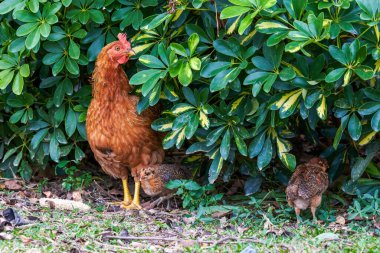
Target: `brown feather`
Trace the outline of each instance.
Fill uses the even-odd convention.
[[[121,66],[111,59],[107,53],[108,50],[119,42],[113,42],[104,47],[100,53],[97,59],[93,76],[93,98],[88,109],[86,127],[88,141],[96,159],[99,163],[104,171],[110,175],[117,178],[127,178],[129,169],[131,169],[132,176],[136,177],[140,166],[145,166],[150,164],[161,163],[164,158],[164,152],[161,143],[161,139],[160,135],[151,129],[151,122],[158,117],[157,109],[147,109],[141,114],[137,114],[137,104],[140,98],[128,93],[132,90],[127,77]]]
[[[172,191],[166,188],[165,186],[169,181],[179,179],[189,179],[191,176],[190,171],[185,167],[172,164],[162,164],[160,165],[148,166],[141,169],[140,172],[140,177],[141,185],[145,193],[150,196],[155,196],[159,195],[162,196],[170,194]]]
[[[319,197],[327,190],[328,184],[328,175],[326,172],[328,165],[326,161],[320,158],[314,158],[307,163],[298,165],[290,180],[286,189],[286,194],[289,205],[294,206],[301,209],[306,209],[314,198]]]

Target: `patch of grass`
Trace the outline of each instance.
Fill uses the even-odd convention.
[[[14,239],[7,241],[0,241],[0,252],[23,252],[34,247],[44,252],[65,252],[75,249],[83,251],[98,252],[122,251],[135,252],[161,252],[166,248],[177,252],[184,248],[186,252],[238,252],[249,246],[256,249],[260,252],[296,252],[330,251],[334,252],[351,251],[380,252],[379,230],[373,226],[373,221],[358,221],[352,222],[347,225],[339,225],[334,223],[319,225],[306,220],[296,227],[294,221],[285,215],[277,215],[278,210],[272,206],[265,211],[256,209],[250,209],[250,215],[245,214],[234,216],[229,219],[223,218],[205,224],[200,221],[190,222],[180,213],[176,214],[154,211],[127,212],[123,211],[113,212],[99,212],[94,209],[87,213],[81,213],[74,211],[63,211],[47,209],[41,209],[35,206],[25,206],[20,208],[14,207],[21,215],[26,216],[30,215],[39,217],[42,221],[27,227],[15,228],[12,232]],[[187,245],[182,242],[143,241],[133,240],[129,243],[116,239],[104,239],[104,235],[119,235],[122,230],[127,230],[130,236],[175,237],[185,239],[215,241],[225,237],[256,239],[255,242],[228,241],[223,244],[218,245],[191,243]],[[326,233],[333,233],[340,238],[332,241],[326,240],[319,240],[317,236]],[[1,203],[0,210],[9,207]],[[25,243],[26,238],[30,239],[30,243]],[[286,213],[291,211],[286,209]]]

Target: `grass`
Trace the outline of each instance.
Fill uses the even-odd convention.
[[[192,224],[186,223],[183,214],[173,214],[162,212],[152,212],[148,211],[130,212],[121,211],[115,212],[100,212],[95,210],[85,213],[81,213],[74,211],[63,211],[47,209],[40,209],[33,211],[30,207],[19,209],[19,213],[24,216],[31,215],[37,217],[42,221],[25,227],[16,228],[12,231],[13,239],[0,241],[0,252],[23,252],[33,248],[45,252],[110,252],[114,251],[145,252],[166,252],[179,252],[182,248],[186,252],[238,252],[249,246],[261,252],[312,252],[316,251],[337,252],[380,252],[380,241],[378,236],[374,236],[374,230],[370,221],[364,222],[355,222],[343,226],[335,224],[325,225],[319,225],[305,220],[297,229],[292,221],[274,218],[256,218],[233,217],[229,219],[224,218],[207,223],[196,221]],[[256,242],[246,242],[232,241],[210,247],[211,244],[200,244],[190,241],[172,242],[131,240],[129,243],[118,239],[104,239],[108,235],[119,235],[124,229],[132,236],[146,236],[175,237],[195,240],[199,239],[211,241],[216,241],[224,237],[231,237],[256,239]],[[333,233],[339,236],[339,240],[320,240],[317,236],[325,233]],[[0,205],[0,209],[6,209],[6,205]]]
[[[294,211],[287,205],[282,192],[278,192],[280,197],[267,197],[273,194],[265,193],[257,194],[249,199],[244,197],[241,205],[232,212],[221,212],[211,220],[209,215],[196,221],[194,213],[179,209],[167,212],[160,209],[136,211],[126,211],[106,205],[109,200],[105,184],[101,188],[90,186],[82,195],[85,201],[94,208],[87,212],[67,211],[40,207],[36,201],[38,197],[43,197],[42,193],[38,193],[38,185],[29,185],[17,191],[1,190],[0,195],[0,212],[7,208],[13,208],[23,217],[33,216],[38,217],[40,221],[26,226],[16,227],[9,231],[0,231],[14,236],[11,240],[0,240],[0,252],[26,252],[34,248],[38,252],[225,252],[239,252],[249,246],[259,252],[380,252],[380,223],[378,217],[347,222],[347,208],[330,207],[331,199],[325,199],[318,212],[318,217],[324,221],[321,225],[315,223],[310,220],[311,216],[309,211],[301,213],[304,220],[300,225],[296,227]],[[132,239],[128,241],[120,239],[113,239],[108,237],[126,235],[137,237],[154,237],[175,238],[175,241],[152,240],[144,240]],[[45,191],[50,189],[53,195],[65,198],[67,193],[59,192],[60,186],[59,184],[44,186]],[[342,225],[335,222],[337,215],[343,215],[347,223]],[[231,239],[218,243],[221,238]],[[235,196],[235,201],[240,198]]]

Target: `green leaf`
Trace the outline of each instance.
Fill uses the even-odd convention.
[[[54,93],[53,98],[54,105],[58,107],[59,106],[61,105],[64,99],[64,93],[65,95],[64,88],[63,84],[59,84],[56,88]]]
[[[140,55],[139,61],[146,66],[150,68],[165,68],[165,66],[157,57],[149,55],[142,55],[141,57]]]
[[[271,142],[270,137],[266,138],[263,148],[258,156],[257,161],[258,168],[261,170],[270,163],[271,159],[272,159],[273,151],[272,143]]]
[[[137,85],[142,84],[146,82],[150,79],[158,74],[160,74],[162,70],[158,69],[152,69],[148,70],[144,70],[139,72],[132,76],[132,77],[129,81],[130,84],[133,85]]]
[[[207,130],[210,126],[210,121],[207,115],[202,111],[199,114],[199,118],[201,126],[205,129]]]
[[[337,149],[338,146],[342,137],[344,131],[347,126],[349,118],[349,115],[345,115],[341,120],[341,124],[336,133],[333,144],[334,149]]]
[[[247,148],[246,144],[243,139],[237,131],[236,128],[233,128],[233,133],[235,141],[235,143],[241,155],[246,156],[247,156]]]
[[[76,146],[75,149],[74,153],[75,157],[76,162],[77,161],[81,161],[85,156],[85,154],[79,146]]]
[[[22,77],[28,77],[30,75],[30,71],[29,64],[23,64],[20,68],[19,72]]]
[[[256,3],[258,8],[267,9],[273,7],[275,4],[276,6],[277,0],[256,0]]]
[[[292,115],[297,107],[298,103],[299,103],[299,99],[302,93],[300,89],[298,92],[297,92],[293,95],[291,95],[281,107],[279,113],[281,119],[283,119],[288,117]]]
[[[164,132],[168,131],[172,129],[173,121],[171,119],[167,118],[161,118],[154,121],[151,126],[153,130],[160,132]]]
[[[105,19],[104,18],[104,17],[101,11],[99,10],[89,10],[90,17],[95,23],[99,24],[103,24]]]
[[[39,28],[41,36],[46,37],[48,37],[51,31],[51,27],[48,23],[44,23],[40,25]]]
[[[230,62],[214,62],[206,64],[202,69],[200,73],[202,77],[208,78],[212,77],[216,75],[220,72],[227,69],[231,64]]]
[[[141,28],[145,30],[151,30],[157,27],[158,26],[170,17],[172,16],[171,14],[163,13],[154,17],[150,22],[150,23]]]
[[[222,54],[233,57],[237,58],[240,53],[240,45],[238,41],[233,39],[229,39],[228,41],[226,40],[218,39],[213,42],[213,45],[216,51]]]
[[[245,182],[244,187],[244,192],[246,196],[252,195],[253,194],[259,191],[263,181],[263,179],[260,175],[256,175],[252,177],[251,177]]]
[[[262,19],[258,21],[256,25],[256,28],[259,32],[267,34],[272,34],[278,32],[283,32],[289,30],[289,29],[287,26],[280,22],[272,20],[266,20]]]
[[[4,74],[4,77],[0,78],[0,89],[5,89],[9,84],[12,80],[14,76],[14,72],[16,71],[3,70],[5,71],[0,72],[0,76],[3,76]]]
[[[19,3],[23,2],[23,0],[5,0],[0,3],[0,15],[6,14],[7,13],[13,10]]]
[[[228,157],[230,152],[231,134],[229,129],[228,128],[224,135],[220,146],[220,153],[223,160],[227,160]]]
[[[337,68],[339,69],[335,69],[329,72],[330,73],[326,76],[325,81],[329,83],[335,82],[336,81],[342,77],[346,70],[346,68]]]
[[[374,115],[371,120],[371,125],[372,129],[376,131],[377,132],[379,132],[380,130],[380,110],[378,111],[374,114]]]
[[[38,17],[37,15],[26,10],[19,10],[14,13],[15,18],[19,20],[20,21],[28,23],[32,23],[38,21]]]
[[[197,71],[201,69],[201,60],[199,58],[195,57],[194,57],[190,59],[189,64],[190,62],[190,66],[193,70],[197,70]]]
[[[221,19],[225,19],[235,17],[240,16],[247,12],[251,10],[251,8],[242,6],[229,6],[231,7],[224,8],[221,13],[220,16]]]
[[[59,161],[60,153],[59,144],[56,138],[56,134],[54,133],[51,138],[49,145],[49,151],[50,157],[53,161],[57,162]]]
[[[355,141],[359,140],[362,131],[362,127],[361,123],[359,119],[355,113],[354,112],[350,118],[348,125],[348,131],[353,140]]]
[[[199,118],[197,114],[193,113],[186,127],[185,131],[185,135],[187,139],[191,139],[191,138],[195,133],[198,128],[199,124]]]
[[[13,166],[18,167],[21,161],[23,154],[23,153],[24,152],[20,151],[15,158],[13,162]]]
[[[42,60],[43,64],[47,65],[51,65],[57,62],[61,59],[63,55],[60,53],[49,53],[45,55]]]
[[[301,19],[301,15],[306,7],[308,2],[307,1],[291,0],[284,0],[284,4],[286,8],[292,17],[299,20]]]
[[[26,23],[28,24],[24,24],[17,28],[16,35],[20,37],[31,33],[31,32],[36,30],[39,25],[38,23]],[[39,35],[39,32],[38,33]]]
[[[172,109],[171,112],[174,114],[181,114],[190,110],[196,109],[193,107],[195,106],[185,103],[180,103],[176,104]]]
[[[362,65],[363,66],[359,66],[352,70],[363,80],[368,80],[372,78],[374,74],[374,71],[370,67]]]
[[[283,81],[288,81],[296,77],[296,73],[295,72],[292,68],[288,67],[287,67],[283,69],[282,70],[279,75],[280,79]]]
[[[67,7],[71,4],[72,0],[62,0],[62,4],[66,7]]]
[[[339,62],[344,65],[348,64],[349,60],[347,59],[345,54],[339,48],[335,46],[329,46],[329,52],[332,57]]]
[[[249,146],[248,152],[249,154],[249,158],[253,158],[257,156],[261,151],[264,145],[266,133],[265,131],[255,137]]]
[[[70,40],[69,45],[69,56],[73,59],[79,59],[80,53],[80,49],[78,45],[72,40]]]
[[[71,74],[75,75],[79,74],[79,67],[76,61],[68,57],[66,57],[65,64],[66,68]]]
[[[52,69],[53,76],[55,76],[62,71],[64,66],[65,60],[64,56],[63,58],[62,56],[61,58],[58,62],[57,61],[54,65]]]
[[[189,37],[188,41],[188,45],[190,52],[190,57],[194,53],[196,48],[198,45],[200,39],[199,38],[198,34],[194,33]]]
[[[225,88],[229,82],[231,82],[240,74],[241,70],[240,68],[231,68],[233,69],[228,69],[220,72],[213,78],[210,84],[210,91],[212,92],[219,91]]]
[[[325,120],[327,117],[327,110],[326,97],[324,96],[322,96],[322,98],[318,104],[316,109],[317,111],[317,113],[320,119]]]
[[[33,137],[31,141],[31,148],[34,150],[36,150],[43,139],[44,139],[48,132],[48,129],[46,128],[43,129],[38,131]]]
[[[368,115],[370,115],[374,113],[379,110],[380,110],[380,103],[376,102],[367,102],[360,106],[358,113],[363,116]]]
[[[3,162],[5,161],[14,154],[16,153],[19,148],[17,147],[15,148],[9,149],[5,154],[3,158]]]
[[[143,84],[141,91],[143,96],[147,96],[151,90],[155,87],[157,83],[160,78],[161,74],[161,72],[159,72],[154,75]]]
[[[20,110],[16,112],[9,118],[9,122],[12,124],[14,124],[18,122],[24,114],[25,113],[25,109],[21,109],[23,110]]]
[[[74,133],[76,129],[77,125],[77,121],[75,113],[71,107],[69,105],[67,112],[65,120],[65,130],[69,138],[70,137],[74,134]]]
[[[247,28],[251,25],[253,20],[256,15],[257,15],[258,11],[255,11],[254,13],[246,15],[244,19],[241,21],[238,29],[238,32],[241,36],[244,33]]]
[[[288,34],[288,32],[278,32],[274,34],[273,34],[268,38],[267,42],[267,46],[272,47],[270,46],[274,46],[276,45],[286,38]]]
[[[16,74],[13,82],[12,89],[13,93],[17,94],[15,95],[20,95],[22,93],[24,85],[24,80],[22,76],[21,76],[20,73]]]
[[[187,53],[185,48],[180,44],[176,43],[172,43],[171,42],[170,47],[176,54],[186,57],[187,57]]]
[[[219,175],[223,166],[223,159],[221,156],[220,152],[217,152],[217,153],[214,158],[209,170],[209,175],[208,179],[211,184],[215,182],[215,181]]]
[[[190,66],[191,65],[187,62],[183,62],[180,69],[178,77],[180,83],[184,86],[186,86],[190,84],[192,80],[193,75]]]
[[[31,49],[33,48],[39,43],[40,39],[40,29],[38,28],[36,29],[34,29],[27,37],[25,41],[25,45],[27,49]]]
[[[32,173],[33,172],[28,162],[22,159],[21,164],[18,170],[18,171],[23,180],[29,181],[31,179]]]

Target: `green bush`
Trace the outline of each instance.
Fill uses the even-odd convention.
[[[274,174],[279,181],[286,181],[287,176],[296,166],[296,157],[292,152],[292,143],[302,148],[300,139],[324,148],[322,154],[330,160],[330,180],[343,176],[349,164],[351,177],[345,179],[343,190],[353,195],[357,190],[370,191],[380,188],[379,169],[372,161],[379,149],[380,143],[376,138],[380,127],[380,86],[378,80],[378,71],[380,67],[380,36],[378,25],[380,18],[380,0],[327,0],[323,1],[273,0],[185,1],[131,0],[5,0],[0,3],[0,79],[1,139],[2,175],[9,176],[18,173],[26,180],[38,169],[46,167],[50,161],[73,160],[77,162],[84,158],[86,109],[92,96],[89,80],[97,54],[105,44],[115,40],[120,31],[126,32],[133,43],[137,56],[129,62],[126,69],[131,83],[142,97],[138,107],[140,111],[161,102],[166,109],[152,127],[166,134],[163,144],[165,148],[186,148],[189,162],[208,174],[209,182],[213,183],[220,175],[227,182],[236,171],[248,175],[245,189],[248,194],[259,190],[263,176]],[[281,163],[270,163],[278,159]]]

